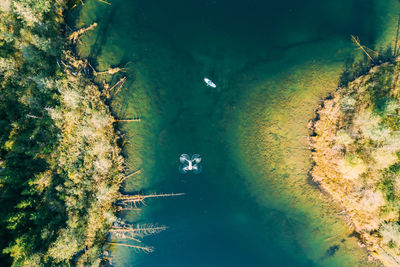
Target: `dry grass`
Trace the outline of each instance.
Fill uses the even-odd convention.
[[[317,111],[319,118],[311,123],[311,128],[315,135],[311,137],[311,144],[315,151],[312,156],[315,164],[311,172],[313,179],[320,184],[321,188],[344,207],[351,219],[350,225],[360,234],[363,242],[374,257],[379,259],[387,266],[399,265],[400,245],[399,210],[400,196],[400,161],[398,155],[400,151],[400,141],[399,137],[400,123],[398,113],[400,105],[398,77],[400,63],[382,65],[374,68],[366,75],[359,78],[333,93],[332,98],[325,100]]]

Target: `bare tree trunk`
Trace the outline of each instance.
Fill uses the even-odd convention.
[[[92,69],[94,77],[95,76],[97,76],[97,72],[94,68],[89,62],[88,64],[91,69]]]
[[[87,32],[88,31],[92,30],[94,28],[98,25],[96,21],[88,27],[85,27],[78,30],[72,33],[68,38],[72,43],[76,43],[81,35]]]
[[[103,95],[108,99],[110,99],[120,91],[126,80],[126,77],[122,77],[117,83],[111,87],[110,86],[110,85],[104,82],[103,89]],[[116,87],[117,87],[117,90],[113,93],[112,94],[112,90]]]
[[[143,246],[132,245],[128,244],[113,242],[109,242],[109,244],[116,245],[124,246],[134,248],[147,253],[151,253],[155,250],[154,249],[153,247]]]
[[[105,71],[97,72],[97,75],[104,74],[108,74],[112,75],[122,71],[125,71],[125,68],[121,68],[117,67],[115,68],[109,68],[109,69]]]
[[[130,196],[128,195],[123,195],[118,199],[121,200],[129,200],[144,199],[149,198],[162,197],[179,196],[184,195],[184,193],[172,193],[168,194],[157,194],[141,195],[139,194]]]
[[[138,211],[142,210],[140,208],[136,208],[124,207],[118,206],[118,211]]]
[[[121,205],[126,208],[137,208],[138,205],[141,204],[145,205],[144,204],[145,199],[150,198],[164,197],[179,196],[184,195],[184,193],[173,193],[169,194],[159,194],[141,195],[139,194],[130,196],[128,195],[120,195],[122,196],[118,199],[119,205]]]
[[[127,78],[125,77],[121,78],[110,90],[111,90],[118,85],[118,87],[114,94],[114,95],[118,94],[119,90],[120,91],[124,84]]]
[[[167,229],[166,228],[165,226],[155,226],[150,224],[148,225],[139,225],[139,224],[135,226],[128,224],[123,223],[125,222],[116,222],[113,227],[109,230],[109,233],[113,236],[120,239],[125,239],[134,240],[140,243],[142,242],[138,239],[146,236],[156,234]]]
[[[108,2],[104,0],[100,0],[98,1],[106,4],[107,4],[111,6],[111,3]]]
[[[399,35],[400,21],[400,13],[399,15],[397,27],[396,34],[396,36],[394,50],[394,55],[396,58],[397,54],[398,40]]]
[[[351,38],[354,44],[360,48],[367,56],[373,63],[375,63],[373,59],[369,53],[368,53],[364,47],[364,46],[361,45],[358,37],[352,35]]]
[[[28,114],[27,113],[26,117],[37,119],[40,119],[40,117],[34,115]]]
[[[164,226],[158,226],[160,227],[152,226],[142,226],[138,225],[137,228],[130,228],[118,227],[114,227],[110,229],[110,232],[122,232],[135,233],[140,233],[145,235],[149,235],[153,234],[166,230],[166,227]],[[128,227],[133,227],[129,225]]]
[[[137,174],[139,174],[143,171],[140,169],[136,171],[131,173],[132,174],[126,175],[128,176],[122,177],[119,181],[119,183],[121,183],[128,178],[133,176]]]
[[[114,122],[139,122],[142,120],[139,118],[136,118],[132,119],[114,119]]]

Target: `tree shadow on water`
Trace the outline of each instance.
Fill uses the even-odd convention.
[[[376,52],[376,56],[372,59],[375,61],[371,61],[365,54],[361,59],[356,60],[356,57],[353,55],[346,60],[345,65],[345,69],[341,75],[339,79],[339,87],[347,86],[349,82],[353,81],[357,78],[368,73],[372,67],[380,65],[386,63],[394,63],[396,58],[391,47],[387,47]]]

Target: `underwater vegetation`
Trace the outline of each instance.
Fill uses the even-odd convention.
[[[108,105],[124,85],[127,78],[124,68],[99,61],[97,65],[74,55],[75,45],[86,42],[81,36],[106,28],[100,20],[87,22],[74,31],[65,25],[64,18],[68,5],[81,5],[82,1],[5,0],[0,2],[0,199],[1,206],[0,234],[1,264],[19,266],[73,265],[96,266],[109,259],[108,248],[116,246],[132,248],[134,252],[152,252],[153,248],[142,243],[141,238],[165,230],[166,226],[146,223],[139,225],[131,215],[129,223],[117,218],[116,214],[139,210],[148,199],[182,195],[178,194],[145,193],[137,191],[131,194],[120,192],[122,183],[142,172],[142,167],[135,169],[136,165],[127,167],[126,161],[121,155],[122,133],[114,127],[127,122],[131,125],[143,125],[150,116],[117,119]],[[243,236],[250,234],[243,226],[251,224],[258,237],[266,228],[264,224],[256,225],[245,220],[250,216],[238,212],[233,219],[220,212],[222,205],[208,205],[203,200],[198,207],[189,202],[187,211],[202,215],[203,206],[215,206],[216,215],[225,216],[227,224],[222,226],[231,237],[236,229],[244,229]],[[182,169],[201,171],[200,157],[183,156]],[[229,243],[260,249],[262,256],[267,248],[254,242],[248,243],[236,233],[238,242]],[[233,193],[231,199],[236,202],[224,202],[223,210],[228,210],[248,198],[247,191],[242,199]],[[330,246],[324,257],[334,258],[344,250],[344,244]],[[198,225],[194,224],[184,234],[196,233],[192,236],[210,234],[210,229],[197,230]],[[197,189],[207,193],[207,198],[212,195],[208,190],[218,186],[214,183],[204,186],[206,179],[198,179],[203,186]],[[348,76],[350,80],[368,71],[370,67],[363,67]],[[232,191],[240,191],[225,182],[220,177],[221,188]],[[217,97],[224,86],[223,79],[218,79],[218,90],[212,91]],[[380,186],[389,192],[395,191],[390,183],[385,181]],[[103,4],[108,7],[109,2],[97,0],[84,5]],[[168,241],[180,242],[173,231]],[[166,214],[182,210],[163,208]],[[199,151],[209,162],[210,154]],[[217,161],[223,169],[225,165],[224,159]],[[229,222],[242,223],[229,228]],[[271,231],[282,228],[280,223],[273,223],[278,226]],[[132,141],[137,142],[139,138],[133,134]],[[226,196],[216,189],[215,195]],[[202,175],[210,171],[209,164]],[[177,165],[172,173],[178,173]],[[271,217],[278,217],[277,213],[272,213]],[[207,246],[208,250],[220,251]],[[286,238],[292,242],[293,235]],[[205,227],[209,224],[200,221]],[[190,216],[189,212],[180,214]],[[264,212],[254,211],[258,215]]]

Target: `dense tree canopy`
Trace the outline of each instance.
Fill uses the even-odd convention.
[[[63,20],[62,14],[66,0],[1,0],[0,5],[0,204],[0,248],[2,252],[0,261],[18,266],[60,265],[70,263],[98,265],[100,261],[101,248],[109,227],[115,220],[112,207],[117,197],[122,168],[122,161],[113,128],[113,119],[107,107],[103,102],[98,88],[83,75],[81,62],[65,50],[65,39],[61,27]]]

